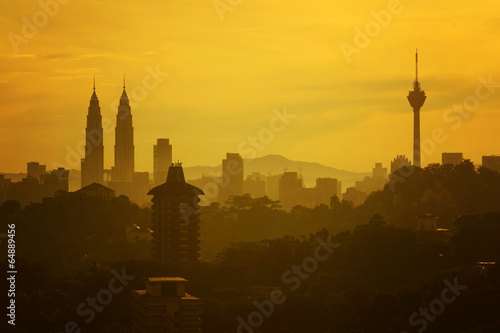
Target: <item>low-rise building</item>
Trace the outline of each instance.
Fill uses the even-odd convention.
[[[149,277],[146,282],[146,290],[133,290],[132,299],[132,326],[133,332],[140,333],[198,333],[202,332],[202,321],[201,317],[202,313],[201,307],[202,303],[201,299],[193,296],[186,293],[185,286],[188,280],[178,277]]]
[[[115,197],[115,191],[112,189],[101,184],[95,182],[91,184],[84,187],[77,191],[75,192],[78,193],[85,194],[85,195],[98,197],[105,200],[110,200]]]

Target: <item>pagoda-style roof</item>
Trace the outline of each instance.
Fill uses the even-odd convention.
[[[178,163],[169,167],[167,182],[152,189],[148,193],[148,195],[204,195],[204,192],[199,188],[189,184],[185,182],[183,170],[181,165],[182,164]]]

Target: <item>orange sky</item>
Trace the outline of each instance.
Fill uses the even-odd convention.
[[[373,0],[342,2],[328,0],[306,1],[237,0],[203,1],[147,1],[41,0],[49,14],[43,14],[40,2],[22,0],[13,5],[4,0],[0,17],[0,154],[0,172],[23,172],[27,161],[39,161],[51,168],[60,165],[80,169],[79,155],[67,151],[80,151],[94,74],[103,117],[113,128],[117,109],[114,102],[121,96],[122,74],[127,74],[127,90],[133,103],[137,171],[152,171],[152,146],[158,137],[170,138],[174,148],[174,159],[180,159],[186,165],[218,165],[227,152],[237,152],[249,142],[248,136],[263,137],[256,155],[281,154],[291,159],[312,161],[351,171],[370,171],[375,162],[389,163],[397,154],[412,155],[412,113],[406,97],[414,79],[414,51],[418,46],[420,57],[420,81],[428,97],[421,114],[422,139],[428,139],[423,163],[439,162],[442,151],[460,151],[477,163],[484,154],[500,154],[498,135],[500,131],[500,83],[478,88],[480,77],[499,83],[500,5],[499,0],[469,1],[394,0],[388,1]],[[272,141],[269,128],[276,109],[296,116],[283,128],[275,124]],[[114,131],[105,133],[105,168],[113,164]],[[432,132],[440,128],[445,139],[429,144]],[[369,32],[368,39],[354,41],[358,30]],[[160,71],[156,81],[149,76],[151,71]],[[345,49],[357,47],[356,52],[346,56]],[[377,24],[373,14],[382,12],[391,16],[381,14]],[[455,104],[464,106],[458,112],[451,109]]]

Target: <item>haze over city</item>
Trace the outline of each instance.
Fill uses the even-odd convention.
[[[147,81],[148,89],[135,91],[138,99],[133,106],[137,170],[152,171],[152,147],[157,137],[169,137],[175,146],[174,157],[189,165],[217,165],[226,151],[237,151],[239,144],[269,125],[274,109],[286,109],[297,117],[257,154],[281,154],[293,160],[316,162],[350,171],[367,172],[377,162],[387,163],[397,154],[411,155],[412,145],[408,130],[412,125],[412,112],[405,97],[414,78],[414,50],[420,49],[420,79],[429,97],[422,110],[421,139],[430,138],[435,128],[443,128],[447,137],[423,162],[439,162],[441,151],[460,151],[478,164],[482,155],[497,153],[493,137],[499,130],[499,93],[481,101],[477,110],[459,116],[464,122],[455,130],[456,120],[443,120],[446,111],[475,93],[480,77],[500,82],[496,56],[499,4],[495,0],[476,3],[462,1],[400,1],[364,1],[361,7],[356,3],[317,2],[313,5],[307,3],[270,1],[243,1],[232,10],[216,10],[212,2],[191,4],[180,1],[170,1],[160,6],[153,2],[122,1],[118,7],[114,2],[74,1],[60,5],[58,12],[25,43],[13,44],[9,38],[1,39],[0,85],[1,89],[0,164],[2,172],[21,172],[29,158],[51,166],[55,163],[66,164],[68,149],[76,151],[84,136],[82,131],[94,74],[104,119],[114,122],[116,102],[121,93],[122,77],[125,72],[130,93],[135,86],[143,87],[144,78],[154,71],[161,82]],[[22,1],[14,6],[4,6],[0,18],[5,36],[11,32],[23,37],[23,16],[33,23],[33,16],[42,9],[38,3]],[[364,47],[356,47],[356,26],[363,31],[376,21],[373,14],[388,10],[391,5],[395,10]],[[112,165],[113,133],[108,131],[104,138],[106,168]],[[359,49],[347,57],[342,42]]]
[[[19,333],[231,333],[500,333],[500,107],[499,33],[500,3],[496,0],[478,2],[414,0],[313,1],[254,0],[164,1],[25,0],[2,5],[0,13],[0,140],[0,267],[3,272],[0,332]]]

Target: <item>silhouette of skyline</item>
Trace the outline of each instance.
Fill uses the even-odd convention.
[[[258,155],[281,154],[295,160],[307,160],[354,171],[369,171],[375,161],[389,161],[400,153],[412,159],[413,146],[406,138],[413,119],[408,119],[408,102],[402,98],[413,75],[412,69],[414,48],[417,44],[422,55],[420,78],[428,94],[433,94],[422,109],[421,140],[429,138],[434,128],[442,128],[450,138],[428,157],[427,162],[440,162],[440,151],[461,151],[478,163],[482,155],[499,153],[491,139],[498,132],[497,109],[500,94],[494,93],[455,130],[455,123],[442,120],[445,112],[475,92],[479,77],[497,79],[500,75],[495,61],[497,34],[486,22],[494,21],[498,2],[486,1],[483,6],[493,9],[488,11],[466,2],[453,3],[445,1],[436,5],[433,19],[429,21],[427,4],[404,3],[402,11],[347,65],[339,46],[340,42],[353,42],[356,25],[361,29],[372,20],[369,12],[384,10],[384,5],[373,2],[338,5],[323,2],[311,8],[305,4],[266,4],[265,9],[241,5],[221,23],[211,4],[194,4],[188,8],[180,1],[172,1],[166,15],[164,6],[125,1],[118,6],[77,3],[61,7],[59,13],[26,44],[19,44],[19,53],[14,53],[7,38],[3,39],[0,69],[3,120],[0,125],[0,144],[3,151],[0,161],[2,172],[20,172],[28,159],[52,166],[56,162],[78,169],[82,155],[69,153],[67,148],[78,152],[78,145],[84,138],[81,125],[86,119],[81,107],[88,102],[89,78],[96,74],[101,111],[106,124],[114,120],[122,73],[127,71],[127,90],[134,114],[136,155],[136,169],[152,171],[151,146],[157,138],[167,137],[173,139],[185,165],[217,165],[223,153],[237,150],[238,144],[269,124],[273,109],[287,106],[289,111],[298,116]],[[20,33],[23,24],[19,17],[31,18],[38,9],[37,5],[21,3],[2,12],[4,37],[10,32]],[[107,131],[104,135],[105,169],[113,166],[114,135]],[[203,135],[209,142],[184,132],[186,128]],[[72,167],[65,161],[68,154],[78,162]],[[80,20],[87,14],[95,18],[95,22]],[[475,49],[463,48],[464,44],[475,45]],[[143,23],[145,12],[149,23]],[[255,17],[261,22],[256,28]],[[93,38],[73,38],[81,35]]]
[[[41,0],[4,6],[0,18],[0,111],[0,242],[6,269],[4,311],[9,332],[105,332],[136,333],[177,332],[376,333],[399,332],[500,332],[500,318],[495,310],[500,298],[500,145],[500,70],[498,66],[498,0],[441,2],[415,1],[302,2],[263,2],[220,0],[205,2],[170,0],[163,2]]]

